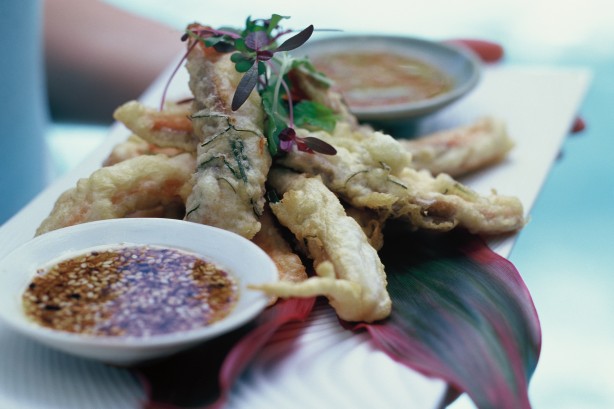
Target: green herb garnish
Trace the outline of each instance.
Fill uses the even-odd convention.
[[[321,129],[329,132],[333,130],[337,119],[335,113],[328,107],[320,103],[302,98],[294,97],[288,73],[296,68],[320,81],[328,84],[326,77],[322,73],[318,72],[308,59],[294,57],[288,53],[304,44],[314,32],[313,24],[288,38],[278,45],[280,38],[292,32],[281,27],[278,23],[289,17],[273,14],[270,19],[255,19],[247,18],[245,28],[241,31],[228,28],[213,29],[195,24],[190,25],[182,37],[183,41],[191,40],[185,59],[194,47],[200,43],[207,47],[213,47],[217,52],[227,53],[232,52],[231,59],[237,72],[243,73],[232,100],[231,108],[234,112],[241,107],[255,88],[260,94],[265,115],[265,133],[271,155],[277,155],[281,151],[289,151],[295,146],[301,151],[331,155],[337,154],[335,148],[323,141],[314,137],[299,137],[293,127],[298,126],[312,130]]]

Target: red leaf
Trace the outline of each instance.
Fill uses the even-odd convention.
[[[143,407],[149,409],[207,406],[211,408],[222,407],[232,384],[246,366],[280,327],[287,323],[306,319],[312,311],[315,302],[315,298],[282,300],[266,310],[251,325],[205,343],[193,349],[178,354],[165,360],[142,365],[134,370],[148,392],[148,398]]]
[[[452,392],[449,396],[452,400],[461,393],[467,393],[479,408],[529,408],[528,383],[537,363],[541,346],[541,336],[538,318],[529,293],[518,272],[510,262],[494,253],[477,237],[458,232],[442,234],[408,233],[396,236],[387,231],[385,248],[380,252],[388,274],[389,290],[394,303],[391,318],[378,323],[353,325],[355,330],[366,328],[373,338],[375,345],[399,362],[425,374],[443,379],[449,383]],[[230,387],[242,371],[281,326],[290,321],[306,319],[313,307],[315,299],[290,299],[278,303],[264,312],[253,325],[212,341],[167,360],[139,368],[138,373],[145,379],[150,391],[149,408],[163,408],[168,401],[176,405],[191,406],[207,403],[219,408],[224,403]]]
[[[294,299],[280,300],[272,307],[267,310],[258,320],[259,326],[252,331],[237,344],[232,349],[226,358],[220,372],[220,381],[222,392],[220,401],[220,405],[225,398],[233,383],[247,365],[280,327],[285,324],[292,321],[301,321],[307,318],[313,309],[315,302],[315,298],[309,298],[305,299]]]
[[[387,271],[389,292],[393,301],[393,312],[390,318],[380,323],[356,325],[355,329],[366,328],[378,346],[396,360],[426,375],[445,379],[456,392],[451,395],[453,399],[464,391],[479,408],[530,408],[527,390],[530,377],[536,366],[541,346],[541,333],[538,318],[529,293],[519,274],[510,262],[494,253],[479,239],[467,234],[447,233],[443,235],[412,234],[405,237],[387,237],[387,243],[381,256]]]

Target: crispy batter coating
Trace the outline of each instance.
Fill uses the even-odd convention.
[[[134,133],[148,142],[156,146],[164,148],[177,148],[187,152],[191,152],[195,151],[199,138],[193,133],[192,123],[190,119],[191,110],[190,104],[176,104],[168,103],[162,112],[152,108],[146,107],[137,101],[129,101],[117,108],[114,113],[114,118],[123,124]]]
[[[384,244],[384,236],[383,231],[386,221],[386,217],[379,213],[367,208],[358,208],[350,206],[346,206],[345,208],[347,215],[353,218],[361,227],[367,237],[369,242],[377,251],[381,250]]]
[[[200,137],[197,152],[197,169],[194,179],[194,186],[186,204],[187,211],[186,220],[216,226],[239,234],[250,239],[260,230],[259,216],[263,213],[266,176],[272,161],[266,145],[266,139],[262,132],[264,115],[259,94],[254,90],[241,108],[236,111],[231,111],[231,101],[241,76],[234,68],[229,55],[223,55],[197,45],[189,54],[187,68],[190,74],[189,84],[194,96],[192,119],[195,133]]]
[[[289,243],[283,236],[270,209],[267,205],[263,214],[260,219],[262,227],[252,240],[257,245],[269,255],[274,262],[278,270],[280,281],[296,283],[307,279],[307,274],[306,269],[300,257],[292,249]],[[270,296],[270,304],[272,304],[277,300],[277,296]]]
[[[425,169],[436,175],[441,173],[445,173],[451,176],[456,177],[487,167],[503,160],[512,148],[514,144],[507,131],[506,125],[502,120],[492,117],[483,117],[471,124],[439,132],[414,139],[399,140],[400,144],[412,154],[412,167],[419,169]]]
[[[269,207],[267,206],[260,220],[262,225],[261,229],[252,240],[256,244],[268,254],[274,261],[278,269],[280,281],[295,282],[301,282],[308,278],[305,267],[300,258],[292,249],[289,243],[283,236],[278,227]]]
[[[373,209],[389,217],[408,219],[414,227],[441,230],[449,230],[459,225],[474,233],[496,234],[514,231],[521,228],[525,223],[522,203],[516,198],[494,194],[482,196],[443,173],[434,178],[428,171],[412,169],[411,154],[404,150],[397,140],[386,134],[353,129],[347,123],[338,123],[332,135],[325,132],[312,132],[311,134],[333,145],[338,150],[335,156],[309,154],[295,150],[281,159],[280,163],[299,172],[320,176],[327,186],[352,206]],[[306,130],[298,130],[303,136],[310,133]]]
[[[103,166],[110,166],[131,158],[143,155],[149,155],[164,154],[170,157],[186,152],[177,148],[164,148],[151,144],[135,134],[131,134],[126,140],[115,145],[109,155],[103,163]]]
[[[138,211],[151,209],[160,205],[173,206],[184,201],[191,188],[190,179],[194,169],[194,160],[192,155],[186,153],[170,158],[164,155],[148,156],[140,156],[97,170],[88,178],[80,179],[75,187],[66,191],[58,198],[51,213],[42,223],[36,231],[37,235],[60,228],[90,221],[124,217]]]
[[[233,111],[230,105],[241,77],[228,56],[198,43],[189,54],[186,66],[190,75],[189,85],[194,97],[192,104],[168,104],[161,113],[132,100],[118,108],[113,116],[135,134],[116,146],[102,167],[60,196],[50,214],[36,231],[37,235],[62,227],[102,219],[141,216],[184,218],[188,221],[217,226],[251,239],[271,256],[279,271],[281,281],[254,287],[273,297],[300,297],[325,296],[343,320],[371,322],[386,318],[391,310],[385,271],[377,252],[383,245],[383,226],[388,218],[396,218],[409,222],[410,227],[446,230],[461,226],[474,233],[495,234],[518,230],[525,222],[522,204],[515,198],[496,195],[483,196],[454,180],[450,175],[460,175],[501,160],[512,146],[503,123],[492,118],[486,118],[469,126],[442,132],[418,140],[401,142],[358,123],[339,94],[314,77],[296,69],[288,76],[297,95],[329,106],[340,119],[333,134],[297,129],[299,136],[315,136],[334,146],[338,153],[332,156],[294,151],[277,159],[278,166],[270,170],[272,161],[263,132],[264,115],[259,94],[254,90],[240,109]],[[308,278],[302,261],[282,235],[271,213],[293,234],[301,251],[313,261],[316,276]],[[265,208],[265,181],[283,196],[280,201]]]
[[[338,199],[322,182],[319,177],[306,177],[286,170],[272,169],[268,180],[278,192],[283,193],[282,201],[271,204],[271,209],[281,223],[287,227],[295,236],[308,256],[314,261],[314,267],[317,275],[299,283],[282,282],[267,284],[257,287],[268,294],[283,297],[308,297],[320,295],[326,296],[340,318],[349,321],[361,321],[370,322],[388,317],[391,310],[391,301],[386,289],[387,282],[383,266],[376,251],[370,244],[360,225],[352,218],[348,216]]]

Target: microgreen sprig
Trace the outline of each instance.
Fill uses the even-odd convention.
[[[255,19],[247,18],[245,28],[241,31],[230,28],[213,29],[195,24],[189,26],[182,38],[183,42],[191,39],[184,60],[197,44],[201,43],[222,53],[232,52],[231,59],[237,72],[244,73],[235,90],[231,104],[232,111],[238,110],[247,100],[254,89],[260,94],[265,114],[265,132],[268,142],[269,150],[272,155],[280,154],[279,150],[289,152],[295,145],[300,151],[332,155],[336,154],[335,148],[323,141],[314,137],[299,137],[294,129],[295,125],[318,129],[333,130],[337,118],[331,109],[317,102],[307,100],[295,101],[288,75],[291,70],[302,67],[305,72],[321,81],[322,76],[307,59],[298,59],[287,53],[305,44],[314,33],[314,26],[310,25],[279,44],[280,38],[294,32],[282,28],[279,24],[282,20],[289,18],[274,13],[270,19]]]

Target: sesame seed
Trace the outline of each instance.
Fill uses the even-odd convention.
[[[238,300],[238,286],[234,279],[225,271],[196,255],[175,249],[152,246],[125,246],[94,251],[62,261],[46,269],[40,269],[41,273],[34,278],[24,293],[22,299],[25,312],[33,320],[41,325],[64,331],[100,336],[144,337],[194,329],[205,326],[224,318],[232,311]]]

